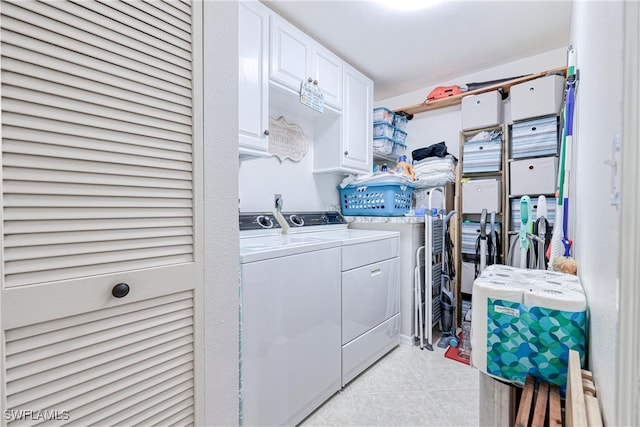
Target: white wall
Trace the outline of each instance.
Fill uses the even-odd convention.
[[[284,116],[287,122],[301,127],[309,143],[309,151],[301,161],[295,162],[290,159],[286,159],[282,162],[275,157],[245,160],[240,163],[239,186],[240,211],[245,212],[252,212],[271,211],[274,207],[274,193],[282,194],[285,211],[313,211],[333,209],[339,211],[339,194],[336,187],[345,176],[329,174],[313,174],[314,132],[314,126],[312,121],[271,105],[270,110],[270,116],[275,119]]]
[[[237,198],[238,144],[238,2],[217,2],[204,2],[204,50],[205,54],[204,111],[205,115],[204,134],[204,146],[205,234],[204,239],[205,261],[204,283],[205,297],[205,426],[217,426],[238,425],[239,362],[238,357],[238,276],[239,266]]]
[[[572,178],[572,202],[570,218],[573,224],[574,248],[573,254],[578,262],[580,275],[588,297],[590,316],[589,366],[594,374],[605,421],[609,424],[615,423],[616,383],[616,368],[617,352],[620,348],[617,323],[619,300],[618,266],[619,254],[619,211],[609,203],[611,176],[611,169],[603,161],[611,158],[613,138],[621,133],[622,118],[623,20],[623,2],[575,2],[574,6],[571,38],[577,54],[577,64],[580,74],[576,103],[576,127],[574,135],[574,170]]]
[[[433,89],[437,86],[464,85],[468,83],[488,81],[519,76],[539,72],[566,65],[566,48],[561,48],[478,72],[415,91],[376,102],[376,106],[384,106],[393,110],[422,103]],[[459,147],[459,133],[461,129],[461,105],[435,110],[415,115],[407,126],[407,137],[408,153],[415,149],[428,146],[445,140],[450,153],[458,157]],[[506,122],[510,121],[509,99],[503,103],[504,111],[503,120]]]

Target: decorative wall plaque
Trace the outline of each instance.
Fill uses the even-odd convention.
[[[277,119],[270,118],[269,133],[269,152],[277,157],[281,162],[288,158],[294,161],[300,161],[306,154],[308,150],[308,142],[302,130],[298,125],[290,124],[282,116]]]

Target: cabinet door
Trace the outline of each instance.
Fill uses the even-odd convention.
[[[313,78],[317,81],[320,88],[323,93],[325,104],[340,110],[342,109],[342,95],[343,61],[328,50],[316,43],[313,51],[312,64],[313,68],[311,73]]]
[[[202,251],[201,135],[201,52],[191,43],[201,39],[202,2],[177,3],[173,15],[166,12],[161,3],[95,2],[2,2],[2,190],[0,196],[3,218],[0,281],[0,408],[6,423],[23,425],[52,420],[58,426],[63,420],[75,425],[203,424],[202,361],[200,310]]]
[[[373,102],[373,81],[345,63],[343,75],[344,94],[343,105],[343,127],[342,150],[342,167],[365,172],[369,172],[372,167],[372,131],[373,124],[372,120]]]
[[[271,29],[270,33],[271,37],[270,68],[270,79],[294,91],[299,92],[301,88],[301,83],[310,77],[310,63],[312,44],[312,40],[301,31],[283,19],[275,15],[271,15]]]
[[[240,154],[259,155],[268,155],[268,122],[269,94],[268,80],[269,10],[259,2],[241,2],[239,9],[239,142]]]

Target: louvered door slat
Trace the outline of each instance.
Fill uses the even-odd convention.
[[[100,113],[108,115],[112,118],[123,119],[124,114],[127,121],[148,124],[147,120],[154,120],[157,127],[162,127],[162,120],[170,123],[174,120],[178,120],[179,124],[191,126],[191,119],[189,113],[178,115],[174,112],[152,107],[148,105],[103,95],[92,90],[80,89],[70,86],[67,81],[63,84],[10,72],[2,73],[2,79],[6,86],[2,94],[8,98],[24,99],[35,103],[39,103],[62,108],[88,112],[94,110],[93,114]],[[75,107],[69,104],[72,100],[76,103]],[[174,129],[180,129],[177,125]]]
[[[5,220],[46,220],[69,219],[133,218],[183,217],[191,217],[193,213],[191,209],[171,208],[138,208],[134,209],[120,208],[57,208],[45,209],[12,208],[5,211]]]
[[[14,415],[34,409],[52,412],[55,419],[26,417],[4,421],[9,425],[73,425],[194,424],[203,412],[195,410],[202,393],[196,386],[196,370],[201,361],[198,304],[202,267],[198,258],[201,231],[200,172],[194,165],[202,147],[200,137],[202,99],[192,88],[201,86],[201,52],[192,50],[194,45],[200,46],[202,13],[201,3],[127,0],[53,2],[29,0],[5,0],[0,10],[2,162],[0,276],[0,365],[3,397],[0,409]],[[129,294],[117,299],[111,291],[119,283],[128,283]],[[55,418],[59,411],[68,411],[69,418]]]
[[[184,129],[179,131],[164,129],[148,126],[140,125],[136,123],[126,122],[108,117],[57,108],[8,98],[3,98],[3,108],[8,112],[29,116],[42,117],[47,117],[50,119],[71,124],[76,123],[83,125],[96,127],[118,132],[124,132],[136,135],[144,135],[160,139],[171,140],[188,143],[190,139],[190,134],[183,132]]]
[[[32,169],[78,171],[83,172],[95,172],[97,177],[102,174],[111,175],[115,175],[114,167],[114,163],[101,162],[101,163],[82,160],[60,158],[56,158],[54,163],[49,156],[35,156],[7,153],[3,157],[4,165],[15,167],[23,167]],[[135,159],[134,156],[122,156],[111,159],[117,161],[118,170],[121,170],[120,176],[127,176],[131,178],[140,177],[165,178],[179,180],[191,180],[191,172],[187,170],[177,170],[171,168],[180,165],[180,163],[162,162],[162,166],[171,166],[170,168],[158,168],[133,165],[129,165],[123,162],[130,162],[143,163],[144,159]],[[133,180],[130,182],[134,183],[137,181]],[[188,165],[181,166],[188,167]]]
[[[177,255],[188,255],[191,251],[191,245],[177,245],[175,246],[170,246],[143,248],[132,250],[122,250],[111,252],[87,253],[80,255],[58,256],[53,256],[49,251],[48,258],[40,258],[33,260],[7,262],[5,266],[5,274],[9,276],[37,271],[45,272],[55,270],[60,270],[70,268],[75,268],[81,265],[88,267],[94,265],[98,266],[101,265],[120,262],[129,262],[133,260],[142,260],[152,258],[159,258]],[[33,265],[37,263],[37,267]]]
[[[132,86],[146,85],[148,94],[164,94],[160,98],[172,98],[185,101],[189,99],[190,88],[185,86],[181,78],[176,77],[169,81],[163,78],[172,76],[154,76],[122,67],[119,68],[110,63],[46,43],[29,37],[30,36],[3,30],[1,34],[4,44],[2,54],[28,63],[32,63],[37,60],[39,66],[62,70],[65,66],[56,66],[63,63],[75,65],[70,70],[75,75],[88,75],[90,79],[103,80],[114,83],[118,80],[129,81]]]
[[[102,164],[95,165],[94,171],[98,174],[102,173],[116,175],[117,171],[114,166],[121,168],[121,175],[135,176],[137,175],[163,178],[173,170],[190,172],[192,163],[152,157],[143,157],[126,154],[114,153],[77,148],[62,147],[58,146],[9,140],[5,140],[3,146],[7,154],[24,154],[28,156],[20,158],[10,155],[4,156],[4,165],[9,166],[30,166],[36,168],[42,165],[42,169],[67,170],[77,172],[71,168],[77,167],[81,172],[91,171],[91,165],[98,162],[98,159],[102,159]],[[168,175],[174,179],[191,179],[191,173]],[[45,168],[42,162],[44,157],[49,159],[49,166]],[[20,161],[20,164],[14,164],[12,160]],[[75,162],[71,160],[84,161],[87,163]],[[56,163],[51,164],[52,159],[56,159]],[[135,166],[143,166],[144,168],[135,168]]]
[[[163,1],[154,1],[150,2],[139,0],[132,0],[127,2],[129,4],[143,12],[144,12],[144,20],[154,17],[164,23],[169,23],[179,29],[187,33],[191,32],[190,19],[188,14],[168,13],[163,10]]]
[[[136,105],[152,107],[158,116],[163,113],[157,111],[166,111],[180,114],[184,116],[190,116],[191,112],[186,100],[180,97],[173,100],[169,100],[158,97],[159,91],[151,91],[145,86],[120,79],[120,83],[124,83],[124,87],[116,86],[113,81],[109,84],[105,83],[107,75],[103,73],[93,72],[95,79],[89,80],[87,76],[75,75],[49,67],[35,66],[27,66],[28,62],[20,61],[4,55],[3,60],[3,69],[2,80],[15,85],[25,85],[28,81],[31,85],[35,81],[39,82],[38,86],[55,84],[62,87],[80,91],[94,97],[107,93],[111,94],[109,98],[122,102],[132,98],[131,94],[136,92],[135,101]],[[68,64],[60,61],[59,66],[65,69],[69,68]],[[37,54],[35,59],[30,57],[31,60],[38,60]],[[56,88],[49,88],[50,92]],[[113,79],[118,77],[109,76]],[[10,52],[13,47],[9,47]],[[180,101],[175,103],[176,99]]]
[[[112,415],[96,422],[103,425],[130,425],[124,421],[133,414],[143,414],[147,413],[155,408],[157,409],[162,407],[169,408],[177,403],[193,398],[193,392],[189,387],[192,379],[184,375],[181,379],[187,378],[185,382],[176,385],[169,389],[164,383],[161,390],[162,394],[159,393],[149,397],[142,399],[138,397],[133,401],[131,400],[122,402],[118,402],[117,406],[126,408],[126,410],[111,411]],[[181,378],[177,377],[171,380],[168,384],[176,384]],[[156,390],[144,390],[152,392]],[[167,399],[167,395],[172,396]]]
[[[129,36],[135,39],[139,37],[149,36],[152,40],[157,40],[157,47],[172,52],[171,45],[186,52],[190,52],[190,38],[188,34],[181,32],[181,36],[162,30],[162,22],[148,17],[139,19],[135,14],[127,13],[134,11],[140,14],[143,14],[125,3],[109,1],[105,2],[95,1],[89,2],[80,0],[69,2],[95,12],[100,16],[103,16],[114,22],[124,25],[126,27],[136,29],[139,34],[132,34]],[[126,33],[126,29],[111,28]],[[181,52],[173,52],[178,56],[182,56]],[[152,44],[152,41],[146,41],[147,43]],[[190,4],[186,7],[190,10]]]
[[[78,372],[45,385],[41,385],[13,395],[8,401],[8,405],[14,407],[21,406],[44,407],[77,407],[83,405],[96,398],[95,390],[99,389],[101,394],[107,395],[106,388],[111,384],[139,375],[145,378],[151,377],[170,370],[176,370],[188,363],[190,365],[193,360],[193,349],[191,345],[182,348],[180,354],[175,351],[143,359],[142,363],[132,364],[127,360],[123,360],[116,369],[115,363],[107,364],[108,370],[102,365],[96,368],[97,370],[91,373],[93,377],[87,381],[87,372]],[[98,369],[103,375],[97,375]],[[51,393],[58,388],[59,392]]]
[[[181,43],[181,47],[174,43],[180,39],[172,38],[173,43],[166,42],[145,32],[151,27],[147,25],[140,25],[132,27],[107,17],[99,12],[104,12],[108,9],[94,2],[83,2],[78,4],[69,1],[65,2],[50,2],[46,4],[51,8],[44,12],[46,16],[58,18],[51,10],[52,7],[64,12],[60,17],[74,26],[88,33],[151,55],[187,69],[191,69],[191,59],[190,48],[188,44]],[[20,3],[20,7],[26,7]]]
[[[148,137],[144,135],[138,135],[76,124],[71,125],[46,119],[18,115],[7,112],[3,115],[3,133],[8,140],[24,141],[71,147],[86,148],[88,138],[92,141],[94,150],[105,152],[121,153],[153,158],[190,161],[190,144],[182,142]]]
[[[116,329],[100,330],[90,334],[81,335],[43,347],[38,347],[13,354],[8,341],[6,362],[7,372],[7,377],[9,381],[38,372],[36,370],[46,367],[37,362],[44,359],[48,359],[47,368],[67,364],[81,358],[103,353],[111,348],[124,347],[135,340],[162,334],[163,330],[170,331],[186,327],[192,324],[193,313],[189,310],[182,310],[178,311],[171,311],[146,319],[142,319]],[[71,349],[83,349],[83,351],[72,354],[66,354]]]
[[[12,245],[17,246],[25,246],[29,244],[21,244],[21,239],[33,239],[35,233],[70,232],[89,230],[104,230],[115,233],[126,233],[135,230],[144,230],[147,228],[160,228],[164,227],[168,230],[178,227],[190,227],[194,224],[191,217],[162,217],[160,218],[148,218],[138,219],[134,218],[114,219],[85,220],[81,222],[68,220],[24,221],[15,221],[5,225],[5,235],[10,236],[12,240]],[[101,235],[100,240],[109,240]]]
[[[144,412],[149,405],[168,396],[177,396],[182,398],[186,398],[192,396],[192,388],[193,379],[188,377],[185,373],[185,375],[173,378],[160,384],[156,384],[152,382],[134,385],[122,391],[113,394],[107,398],[93,402],[89,405],[91,412],[89,415],[83,417],[84,413],[88,411],[83,407],[75,409],[75,413],[80,417],[78,420],[81,425],[118,425],[117,420],[136,413]],[[99,407],[103,409],[95,411],[94,407]],[[110,417],[115,418],[110,423]]]
[[[99,176],[95,174],[63,171],[44,171],[35,169],[4,167],[5,186],[11,181],[20,181],[24,187],[24,191],[28,190],[27,186],[32,182],[39,182],[40,188],[46,188],[46,184],[50,184],[58,188],[59,184],[76,184],[80,185],[97,184],[101,187],[118,187],[121,191],[128,191],[126,186],[131,184],[131,178],[126,176],[116,175],[103,175]],[[171,191],[184,191],[192,189],[192,182],[184,180],[175,180],[137,177],[133,188],[143,187],[152,195],[157,191],[167,192],[171,195]],[[46,183],[41,182],[40,174],[46,174]],[[74,186],[66,186],[64,191],[72,191]],[[98,188],[93,188],[94,193],[102,190]]]
[[[191,236],[191,229],[187,227],[170,227],[166,228],[156,228],[125,230],[116,230],[115,232],[108,230],[91,231],[91,232],[82,231],[59,233],[42,233],[34,235],[29,235],[19,238],[9,235],[5,238],[5,249],[9,250],[14,247],[20,247],[24,246],[28,247],[51,244],[52,245],[62,245],[72,243],[81,243],[97,241],[104,242],[138,239],[153,239],[165,237],[187,236]]]
[[[191,14],[191,10],[188,4],[187,4],[183,2],[174,0],[169,0],[171,1],[166,2],[171,6],[179,10],[185,14],[185,15],[190,16]]]
[[[188,189],[184,190],[180,189],[157,188],[141,186],[131,186],[131,187],[107,185],[94,185],[66,183],[64,186],[60,181],[56,182],[36,183],[28,181],[5,180],[4,186],[6,194],[16,194],[16,197],[26,197],[32,199],[30,195],[35,194],[55,196],[56,195],[65,195],[69,196],[90,194],[94,196],[121,197],[134,197],[156,199],[190,199],[192,196],[192,191]],[[36,206],[32,200],[22,205],[16,198],[14,205],[12,200],[10,206]],[[87,205],[94,205],[90,199]],[[54,200],[51,200],[52,203],[59,203]],[[187,206],[192,205],[189,202]]]
[[[139,73],[145,73],[158,72],[154,76],[177,85],[186,87],[190,87],[189,61],[181,61],[183,66],[177,66],[150,55],[110,41],[102,36],[93,34],[86,30],[73,27],[58,19],[74,20],[69,16],[60,16],[49,18],[22,8],[25,6],[32,6],[44,13],[60,15],[58,10],[43,4],[37,4],[33,2],[21,2],[16,5],[6,2],[3,6],[3,12],[6,17],[3,25],[5,29],[40,40],[61,48],[77,52],[83,55],[97,57],[102,61],[113,64],[125,64],[130,69]],[[40,10],[44,7],[50,10]],[[174,56],[176,62],[180,59]],[[103,27],[102,31],[109,31]]]
[[[156,405],[158,409],[157,413],[153,416],[145,419],[141,419],[144,414],[124,420],[124,424],[132,426],[143,426],[158,425],[169,426],[180,421],[180,425],[184,425],[193,423],[193,412],[192,408],[193,402],[193,398],[188,398],[172,406],[166,407],[163,405]],[[182,420],[192,418],[186,422]],[[169,416],[166,414],[172,414]]]
[[[75,387],[87,382],[87,375],[109,381],[110,374],[124,367],[137,364],[144,366],[159,361],[163,361],[167,358],[179,357],[193,351],[193,337],[183,334],[190,331],[183,328],[170,333],[137,342],[125,348],[119,348],[87,358],[79,360],[70,365],[63,365],[13,381],[11,385],[13,393],[9,400],[16,399],[15,404],[19,405],[21,401],[28,401],[42,389],[42,395],[52,394],[52,384],[59,384],[58,390],[64,390],[70,387]]]
[[[46,87],[35,87],[27,88],[11,86],[7,80],[3,91],[3,97],[9,100],[19,100],[14,108],[13,103],[6,106],[7,111],[19,112],[26,105],[30,105],[34,110],[31,114],[47,116],[40,111],[41,106],[51,107],[79,113],[101,117],[138,125],[150,126],[167,131],[190,134],[191,130],[190,118],[166,112],[163,117],[154,117],[162,114],[162,111],[156,112],[149,108],[142,107],[134,103],[115,99],[103,100],[101,96],[62,87],[58,88],[56,95],[56,86],[48,83]],[[120,130],[113,125],[105,128]],[[55,93],[48,93],[37,90],[42,89]],[[23,83],[29,83],[24,78]],[[178,123],[172,122],[179,119]]]
[[[19,355],[22,364],[31,363],[25,357],[26,352],[33,353],[46,348],[50,351],[55,353],[57,349],[50,347],[60,342],[64,347],[80,341],[85,346],[109,339],[108,335],[118,329],[134,323],[137,319],[143,316],[144,320],[134,327],[139,329],[128,329],[129,332],[146,329],[150,323],[155,325],[159,322],[165,322],[175,319],[190,317],[192,313],[188,310],[192,307],[191,299],[184,299],[165,304],[160,304],[122,313],[117,316],[107,317],[94,322],[90,331],[86,331],[85,323],[77,324],[43,334],[25,337],[21,339],[13,339],[7,342],[7,350],[10,354]],[[43,356],[35,355],[36,359]],[[78,340],[71,342],[67,340]]]
[[[53,256],[60,257],[60,256],[79,255],[93,253],[99,254],[110,251],[117,251],[130,250],[134,248],[172,247],[189,245],[194,242],[191,235],[186,236],[151,238],[144,239],[143,241],[137,240],[125,239],[117,241],[100,242],[99,247],[95,242],[87,243],[59,244],[52,249],[35,246],[12,248],[5,249],[5,257],[6,261],[29,260],[35,260]]]
[[[70,79],[84,79],[88,83],[98,83],[108,93],[113,91],[116,98],[127,99],[132,95],[136,95],[136,99],[141,98],[158,100],[158,108],[180,111],[181,107],[191,107],[191,101],[183,87],[176,93],[177,86],[164,84],[156,79],[150,84],[145,84],[143,76],[124,70],[118,75],[112,73],[110,68],[99,68],[100,63],[89,59],[85,62],[81,62],[81,56],[75,59],[79,62],[73,63],[67,59],[59,59],[49,55],[44,47],[34,41],[29,42],[44,51],[40,52],[15,45],[3,44],[3,68],[6,61],[11,71],[48,80],[57,78],[59,74],[68,75]],[[22,36],[12,35],[18,41],[23,40]],[[130,96],[122,96],[123,91],[127,91]],[[49,70],[54,73],[50,76],[46,75]],[[68,84],[73,84],[74,80],[68,80]],[[100,91],[100,86],[95,88]],[[174,103],[173,107],[168,105]]]

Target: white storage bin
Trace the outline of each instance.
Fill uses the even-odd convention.
[[[562,105],[565,82],[565,77],[557,75],[550,75],[512,86],[510,90],[511,104],[511,119],[515,121],[536,117],[555,114],[560,112]]]
[[[463,97],[461,102],[462,108],[462,130],[468,130],[486,127],[494,126],[502,123],[502,99],[501,95],[497,90],[476,95],[470,95]]]
[[[558,132],[558,121],[557,116],[543,118],[525,121],[513,124],[512,129],[512,145],[511,158],[517,158],[548,156],[558,154],[559,143]]]
[[[476,179],[462,183],[462,213],[481,213],[484,208],[489,213],[493,211],[497,213],[501,212],[501,181],[497,179]]]
[[[510,183],[510,195],[514,196],[519,195],[524,195],[535,196],[555,193],[557,184],[557,175],[558,161],[557,157],[542,157],[513,161],[509,163]]]
[[[473,283],[475,279],[475,263],[471,262],[462,262],[461,287],[461,292],[468,294],[472,294]]]

